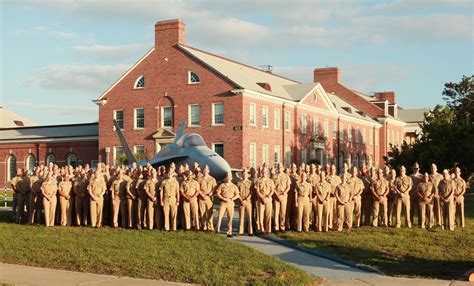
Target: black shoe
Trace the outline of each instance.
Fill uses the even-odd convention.
[[[251,233],[247,236],[255,236],[253,235],[255,234]]]
[[[232,238],[234,236],[231,234],[227,234],[228,239],[229,238]]]

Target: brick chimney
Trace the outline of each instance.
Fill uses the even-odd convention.
[[[178,19],[173,19],[171,20],[160,21],[155,24],[155,48],[167,46],[173,46],[177,44],[185,44],[185,23]]]
[[[315,68],[314,71],[314,82],[319,82],[323,84],[324,86],[324,83],[329,84],[334,84],[339,83],[340,79],[340,73],[338,68],[336,67],[327,67],[325,68]]]
[[[379,100],[387,100],[389,104],[395,104],[396,102],[396,97],[395,92],[391,91],[388,91],[384,92],[376,92],[374,93],[374,97]]]

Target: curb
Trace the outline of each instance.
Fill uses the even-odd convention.
[[[304,252],[308,254],[323,258],[345,265],[361,270],[366,272],[379,274],[384,276],[384,273],[374,267],[367,265],[357,263],[353,261],[347,260],[338,256],[323,252],[314,250],[299,246],[293,243],[283,239],[277,237],[266,235],[262,235],[261,238],[283,245],[290,248]]]

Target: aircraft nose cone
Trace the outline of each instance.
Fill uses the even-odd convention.
[[[219,157],[214,157],[208,164],[210,168],[211,174],[217,181],[223,180],[226,177],[227,173],[231,172],[231,169],[229,164],[223,158]]]

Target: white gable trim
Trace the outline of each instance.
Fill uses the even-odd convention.
[[[119,80],[118,80],[103,93],[97,100],[102,100],[107,94],[110,90],[111,90],[121,81],[133,70],[146,58],[154,51],[154,47],[153,47],[140,59],[125,73],[120,78]],[[132,89],[135,88],[135,84],[132,88]],[[140,75],[139,79],[141,77]]]
[[[234,89],[230,91],[234,94],[240,94],[256,99],[264,100],[275,103],[275,102],[280,103],[285,103],[290,105],[295,106],[297,103],[293,101],[281,98],[271,95],[246,89]]]
[[[314,88],[309,91],[299,102],[298,104],[303,104],[303,102],[309,95],[313,93],[313,91],[316,91],[317,95],[323,99],[326,105],[327,107],[328,105],[329,110],[333,112],[333,113],[337,113],[337,111],[330,100],[321,84],[319,83],[316,84]]]

